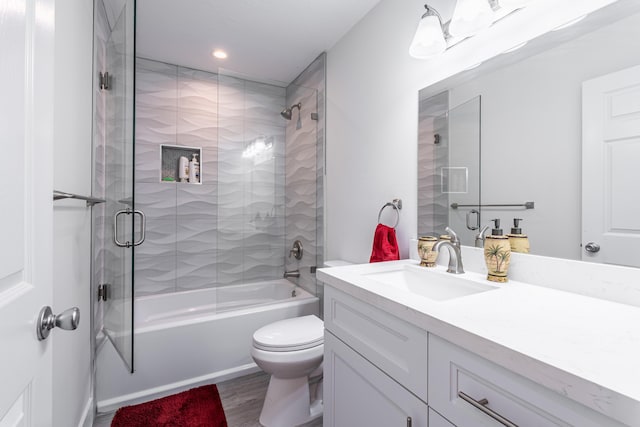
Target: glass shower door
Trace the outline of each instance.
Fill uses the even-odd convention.
[[[449,223],[452,229],[458,234],[463,245],[474,246],[475,242],[475,237],[482,225],[481,219],[480,168],[481,129],[480,125],[481,115],[481,97],[477,96],[449,110],[448,114],[449,140],[448,165],[442,167],[440,175],[441,181],[441,191],[449,196]]]
[[[104,187],[106,203],[104,221],[104,281],[109,284],[109,294],[103,306],[103,330],[131,372],[134,370],[133,351],[133,303],[134,299],[133,256],[133,246],[143,239],[143,227],[139,233],[136,230],[143,218],[137,218],[133,200],[134,180],[134,29],[135,0],[127,0],[112,30],[106,45],[106,71],[109,76],[103,80],[106,85],[101,91],[104,95],[105,117]]]
[[[480,192],[480,139],[481,100],[479,96],[450,109],[450,93],[446,92],[430,96],[421,90],[419,101],[418,154],[418,236],[444,234],[446,225],[450,227],[459,235],[462,245],[473,246],[481,223]]]

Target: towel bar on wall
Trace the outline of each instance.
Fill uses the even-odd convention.
[[[453,209],[456,209],[466,207],[470,207],[474,208],[481,207],[481,208],[486,207],[522,207],[526,209],[534,209],[535,202],[526,202],[521,204],[490,204],[472,205],[453,203],[449,206]]]
[[[53,201],[65,199],[74,199],[86,201],[86,206],[91,207],[99,203],[104,203],[106,200],[98,198],[83,196],[65,192],[54,190],[53,193]]]
[[[387,202],[380,210],[378,216],[378,223],[380,223],[380,221],[382,213],[386,207],[392,207],[395,211],[397,216],[395,224],[394,223],[393,228],[396,228],[399,223],[400,218],[400,214],[399,212],[402,208],[402,200],[400,199],[393,199],[393,201],[391,202]]]

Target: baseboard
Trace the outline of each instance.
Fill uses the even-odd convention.
[[[92,397],[90,397],[87,402],[83,411],[82,416],[78,424],[78,427],[92,427],[94,419],[94,410],[93,412],[94,401]]]
[[[198,377],[191,378],[187,380],[176,382],[130,394],[120,396],[110,399],[103,400],[97,402],[97,411],[101,413],[114,411],[124,406],[136,404],[152,400],[190,389],[202,385],[221,382],[260,371],[255,363],[250,363],[238,367]]]

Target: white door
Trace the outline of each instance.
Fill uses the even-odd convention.
[[[582,228],[583,260],[640,267],[640,65],[591,80],[583,83],[583,112],[582,217]]]
[[[36,319],[42,307],[52,303],[52,213],[53,73],[54,0],[0,0],[0,146],[3,160],[0,174],[0,426],[47,426],[51,424],[52,409],[51,382],[51,340],[38,341],[36,331]]]

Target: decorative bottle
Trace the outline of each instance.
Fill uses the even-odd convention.
[[[507,273],[510,261],[511,249],[509,241],[509,237],[505,236],[500,226],[500,219],[493,219],[494,225],[491,234],[485,237],[484,252],[485,261],[488,271],[487,280],[495,282],[503,283],[508,281]]]
[[[438,238],[433,236],[424,236],[419,238],[418,243],[418,253],[421,259],[420,266],[427,267],[436,267],[436,260],[438,253],[433,251],[432,249],[435,244],[438,240]]]
[[[513,218],[514,225],[511,229],[511,233],[507,234],[510,244],[512,252],[525,253],[529,253],[530,249],[530,243],[527,235],[522,233],[522,230],[519,226],[519,222],[523,220],[520,218]]]

